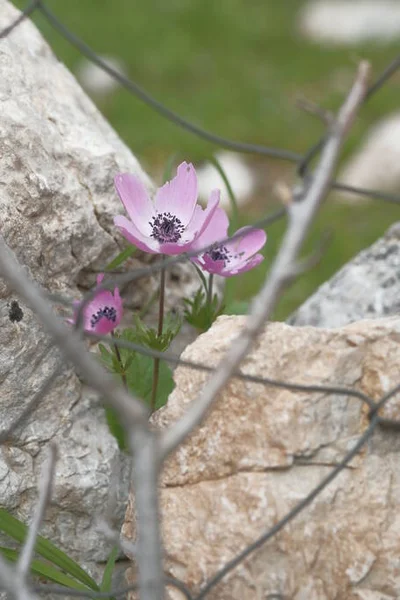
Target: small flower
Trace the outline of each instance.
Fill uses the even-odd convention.
[[[119,324],[121,320],[123,311],[122,302],[118,288],[114,288],[114,294],[110,291],[102,289],[96,294],[92,300],[88,302],[83,311],[83,327],[85,331],[102,335],[106,335],[115,329]],[[68,323],[75,324],[78,317],[78,313],[81,302],[77,301],[74,303],[75,307],[73,319],[68,319]],[[97,275],[97,286],[99,286],[104,278],[104,274]]]
[[[225,277],[230,277],[249,270],[261,263],[264,258],[261,254],[257,253],[266,243],[267,235],[263,230],[250,227],[243,227],[234,234],[233,238],[225,242],[214,242],[215,238],[209,235],[207,229],[196,241],[194,249],[200,249],[213,244],[209,250],[191,259],[204,270],[212,274],[216,274]],[[218,232],[217,240],[223,240],[227,238],[227,234],[229,222],[225,213],[222,209],[218,209],[213,217],[214,235]]]
[[[213,216],[219,202],[219,190],[214,190],[211,194],[207,207],[203,210],[197,203],[197,178],[193,165],[184,162],[178,166],[176,177],[158,189],[153,202],[139,179],[131,174],[118,174],[115,178],[115,186],[121,200],[130,218],[120,215],[114,218],[114,222],[126,239],[143,251],[154,254],[176,255],[189,251],[197,238],[206,230],[213,230]]]

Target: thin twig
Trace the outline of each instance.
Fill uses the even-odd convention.
[[[28,534],[17,564],[17,575],[22,581],[26,580],[32,559],[37,536],[47,507],[51,497],[51,493],[54,476],[56,457],[57,452],[55,444],[49,444],[49,457],[43,468],[40,484],[40,490],[35,512],[32,522],[29,527]]]
[[[84,42],[66,27],[43,2],[39,2],[39,9],[48,21],[68,42],[74,46],[94,64],[95,64],[117,81],[127,90],[153,109],[176,125],[205,140],[216,145],[238,152],[257,154],[294,162],[301,160],[302,156],[294,152],[282,149],[268,147],[255,144],[245,143],[233,141],[214,134],[201,128],[193,123],[182,117],[151,96],[139,85],[126,77],[103,60]]]
[[[345,137],[366,92],[370,68],[368,63],[362,61],[354,84],[338,115],[322,154],[320,162],[312,182],[302,201],[292,203],[288,209],[289,222],[287,231],[269,276],[261,291],[252,303],[252,308],[244,330],[239,338],[237,338],[213,375],[208,381],[198,397],[190,405],[185,415],[160,437],[160,450],[163,458],[173,451],[204,418],[212,403],[248,352],[260,331],[263,323],[267,320],[287,282],[288,276],[296,265],[297,257],[312,221],[328,189],[337,161],[340,149]]]
[[[9,595],[9,597],[15,600],[39,600],[36,594],[30,592],[25,582],[22,578],[17,576],[15,568],[11,567],[7,562],[0,554],[0,589],[5,590]]]
[[[0,274],[10,285],[26,302],[35,313],[69,361],[84,375],[87,382],[116,409],[123,423],[128,427],[134,425],[147,423],[148,412],[142,401],[129,394],[116,382],[114,377],[107,373],[87,350],[78,336],[53,313],[45,295],[40,288],[30,280],[0,235]]]
[[[334,394],[352,397],[358,399],[363,402],[373,411],[376,406],[375,401],[364,393],[358,390],[337,385],[313,384],[306,384],[291,382],[253,375],[250,375],[236,371],[232,374],[232,378],[236,378],[240,380],[263,385],[307,393],[315,393]],[[185,359],[168,351],[166,352],[160,352],[123,339],[119,339],[114,342],[122,347],[152,358],[156,357],[176,365],[181,365],[192,369],[211,373],[215,373],[215,368],[207,365]],[[110,339],[106,336],[95,334],[87,334],[89,338],[110,343]]]
[[[208,594],[218,583],[223,578],[243,561],[248,556],[264,544],[281,530],[313,501],[337,476],[355,456],[356,456],[372,435],[379,421],[379,417],[375,416],[367,429],[362,435],[354,446],[330,473],[302,500],[295,505],[287,514],[265,533],[261,536],[253,543],[249,545],[240,553],[212,577],[194,600],[203,600]]]
[[[32,0],[28,5],[18,16],[13,23],[3,29],[0,33],[0,39],[3,39],[9,36],[11,32],[25,20],[29,15],[33,13],[35,9],[39,6],[40,0]]]
[[[158,494],[158,483],[159,467],[157,438],[155,433],[138,428],[130,437],[130,445],[133,455],[133,479],[136,484],[134,488],[137,519],[136,556],[136,563],[138,567],[138,578],[141,600],[164,600],[163,551],[160,530],[160,526]]]

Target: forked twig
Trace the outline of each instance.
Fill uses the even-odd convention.
[[[359,67],[356,79],[348,96],[339,112],[330,132],[313,179],[308,189],[304,193],[303,200],[291,203],[288,209],[288,227],[279,252],[273,265],[270,274],[261,291],[255,298],[245,327],[204,387],[197,399],[193,400],[185,415],[160,437],[160,451],[163,459],[178,446],[195,427],[201,423],[214,400],[247,354],[265,322],[269,317],[291,274],[297,265],[298,254],[315,215],[330,186],[341,146],[367,91],[370,68],[368,62],[362,62]]]

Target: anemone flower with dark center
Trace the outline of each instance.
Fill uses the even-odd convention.
[[[114,222],[125,238],[140,249],[146,252],[154,254],[177,255],[191,250],[195,240],[207,230],[212,239],[213,223],[213,217],[219,202],[219,190],[215,190],[211,193],[207,207],[203,209],[198,203],[197,178],[193,165],[184,162],[178,167],[176,176],[157,190],[153,202],[139,178],[131,174],[118,174],[115,178],[115,185],[119,196],[128,214],[129,218],[119,215],[114,218]]]
[[[211,244],[211,248],[190,259],[206,272],[226,277],[230,277],[247,271],[258,265],[265,258],[257,252],[266,244],[267,235],[263,230],[250,227],[244,227],[238,230],[231,238],[227,239],[229,222],[226,214],[223,210],[218,208],[213,217],[213,236],[209,235],[208,229],[196,239],[193,250],[202,249]]]
[[[122,304],[122,300],[119,293],[119,289],[115,288],[113,293],[108,290],[102,289],[98,291],[92,300],[87,303],[83,310],[83,327],[86,332],[95,333],[101,335],[105,335],[113,331],[119,324],[121,320],[123,311]],[[68,323],[75,324],[78,317],[78,313],[81,302],[77,301],[74,304],[74,314],[73,318],[68,320]],[[99,286],[104,278],[104,274],[97,275],[97,285]]]

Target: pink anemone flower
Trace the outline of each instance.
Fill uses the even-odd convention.
[[[208,250],[190,259],[201,267],[206,272],[219,275],[223,277],[230,277],[247,271],[255,267],[262,262],[264,258],[258,251],[263,247],[266,242],[267,236],[263,230],[250,227],[244,227],[240,229],[234,234],[233,239],[223,242],[221,241],[227,239],[227,234],[229,222],[226,214],[222,209],[218,209],[213,217],[214,235],[210,236],[207,229],[196,241],[194,249],[200,249],[212,244],[214,245]],[[218,232],[217,242],[215,237],[215,232]]]
[[[197,203],[198,194],[197,185],[197,177],[193,165],[184,162],[177,168],[177,175],[171,180],[158,189],[153,202],[139,179],[131,174],[118,174],[115,178],[115,185],[119,196],[130,218],[120,215],[114,217],[114,223],[128,241],[147,253],[170,255],[177,255],[191,250],[194,242],[204,231],[208,230],[212,238],[213,224],[213,216],[219,203],[219,190],[212,191],[206,209],[201,208]]]
[[[123,311],[122,302],[118,288],[116,287],[113,294],[110,290],[101,289],[86,305],[83,310],[83,327],[86,332],[95,333],[101,335],[105,335],[113,331],[119,324],[121,320]],[[82,302],[76,301],[74,304],[74,315],[72,319],[68,319],[68,323],[75,324],[78,318],[78,312]],[[104,274],[97,275],[97,287],[103,282]]]

